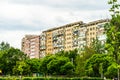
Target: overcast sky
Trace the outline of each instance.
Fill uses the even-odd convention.
[[[109,0],[0,0],[0,42],[3,41],[7,42],[12,46],[20,49],[21,47],[21,39],[27,34],[40,34],[41,31],[54,27],[60,26],[73,22],[80,21],[87,22],[94,21],[100,19],[108,18],[109,17],[109,13],[108,11],[110,6],[108,6],[107,1]]]

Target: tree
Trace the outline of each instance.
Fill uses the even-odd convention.
[[[73,73],[74,65],[73,66],[72,61],[71,63],[68,57],[66,57],[60,56],[62,57],[57,57],[53,59],[49,62],[47,66],[48,72],[49,74],[54,75],[68,75]]]
[[[10,49],[2,51],[1,53],[2,53],[0,57],[0,64],[1,62],[0,67],[1,71],[2,69],[3,74],[12,74],[13,73],[12,70],[16,64],[17,61],[22,61],[27,59],[26,55],[18,49],[12,48],[10,48]]]
[[[78,50],[76,49],[68,51],[62,51],[55,54],[57,56],[59,56],[68,57],[73,64],[76,65],[75,62],[76,64],[75,60],[78,55]]]
[[[73,70],[74,72],[74,65],[69,61],[70,62],[66,62],[62,67],[61,65],[60,71],[63,76],[63,74],[66,75],[73,75],[74,74]]]
[[[85,70],[87,75],[89,76],[96,77],[100,77],[102,73],[104,76],[107,71],[107,68],[113,63],[115,63],[115,61],[111,56],[104,54],[94,54],[93,56],[86,61],[85,66]]]
[[[33,73],[39,73],[40,71],[40,59],[32,58],[34,59],[28,59],[25,61],[30,67],[30,72]]]
[[[0,44],[0,50],[7,50],[11,47],[10,46],[8,43],[2,42]]]
[[[48,65],[50,61],[56,58],[54,55],[49,55],[45,57],[41,60],[40,67],[40,73],[41,71],[44,75],[46,77],[48,73],[47,65]]]
[[[84,67],[86,60],[88,60],[93,54],[97,54],[95,52],[91,47],[85,46],[84,49],[84,51],[80,53],[79,54],[76,58],[75,61],[76,66],[75,67],[75,74],[78,76],[85,76],[85,67]]]
[[[13,69],[13,74],[18,75],[22,75],[20,76],[25,75],[26,75],[30,73],[30,67],[26,62],[22,61],[17,61],[16,64]]]
[[[115,62],[113,63],[107,68],[107,72],[105,74],[106,77],[112,78],[117,77],[117,66],[118,66]]]
[[[90,46],[95,52],[96,53],[100,54],[105,53],[105,45],[101,43],[102,42],[98,40],[98,38],[94,39],[93,40],[93,41]]]
[[[109,0],[108,4],[110,4],[112,6],[109,11],[111,12],[111,16],[112,18],[110,22],[111,23],[106,24],[105,29],[107,37],[106,46],[106,48],[109,54],[113,56],[115,59],[117,64],[119,64],[120,62],[118,57],[120,54],[120,27],[119,29],[120,25],[120,9],[119,11],[120,4],[117,3],[117,0]],[[119,68],[118,71],[118,80],[120,78],[119,75]]]

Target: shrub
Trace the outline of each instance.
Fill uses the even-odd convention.
[[[7,80],[4,78],[0,78],[0,80]]]
[[[32,78],[30,77],[25,77],[21,80],[32,80]]]

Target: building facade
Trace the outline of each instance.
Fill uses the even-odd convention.
[[[89,23],[85,25],[87,29],[86,38],[87,46],[89,46],[93,40],[94,39],[99,38],[97,39],[103,42],[101,43],[105,43],[106,37],[104,29],[104,25],[109,22],[109,19],[105,19],[103,20],[99,20],[91,22],[89,22]]]
[[[77,31],[77,27],[78,29],[82,24],[83,26],[83,22],[81,21],[78,22],[69,24],[55,28],[54,28],[44,31],[43,31],[42,35],[44,33],[46,35],[45,40],[46,45],[44,46],[46,46],[44,50],[40,50],[41,54],[44,52],[47,54],[54,54],[60,51],[65,50],[65,51],[74,50],[72,49],[77,47],[72,45],[74,45],[77,43],[74,43],[75,39],[74,40],[74,36],[79,35],[78,31],[76,34],[75,27]],[[76,37],[76,41],[79,41],[77,39]]]
[[[102,19],[104,20],[99,20],[87,23],[84,23],[81,21],[69,24],[55,28],[49,29],[45,31],[44,30],[42,34],[44,33],[46,36],[44,42],[45,40],[45,46],[44,50],[40,50],[41,54],[44,53],[44,55],[49,54],[54,54],[58,52],[63,50],[66,51],[72,50],[78,48],[76,49],[83,50],[84,46],[90,46],[90,45],[94,38],[95,39],[97,38],[104,43],[106,39],[106,37],[104,33],[104,24],[110,21],[107,19]]]
[[[41,36],[30,36],[30,38],[27,36],[26,35],[24,39],[23,37],[22,44],[22,50],[28,55],[32,58],[41,58],[47,55],[48,54],[54,54],[58,52],[63,50],[66,51],[72,50],[78,48],[76,49],[83,50],[84,48],[84,46],[90,46],[90,45],[93,40],[94,39],[98,38],[98,40],[102,41],[103,45],[104,44],[106,39],[106,35],[104,33],[104,24],[109,22],[109,20],[107,19],[102,19],[104,20],[99,20],[87,23],[84,23],[81,21],[73,23],[67,24],[63,26],[58,27],[49,29],[44,31],[39,35]],[[34,52],[35,51],[37,52]],[[40,57],[37,57],[38,56]]]
[[[40,56],[40,36],[36,35],[26,35],[22,40],[22,51],[26,54],[27,54],[28,57],[33,58],[39,58]]]

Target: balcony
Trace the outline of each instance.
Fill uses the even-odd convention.
[[[60,48],[65,46],[61,43],[56,42],[58,43],[53,43],[53,47],[56,48]]]
[[[41,50],[46,49],[45,45],[41,45],[40,48]]]
[[[75,40],[73,42],[73,47],[77,47],[78,46],[78,42],[79,41]]]

